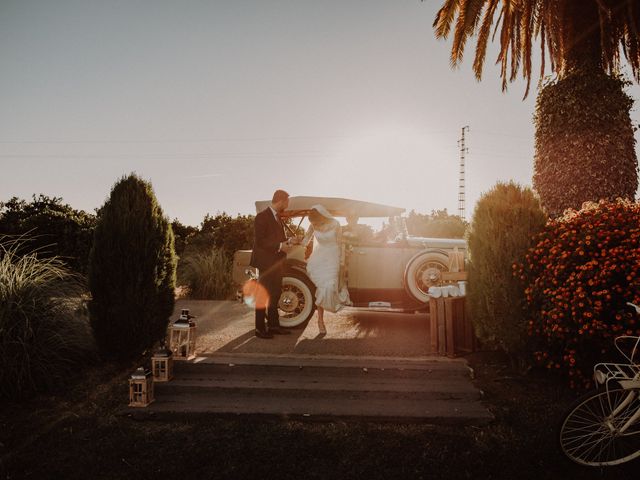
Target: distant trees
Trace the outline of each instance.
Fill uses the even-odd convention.
[[[425,237],[448,238],[463,238],[466,230],[466,225],[458,215],[450,215],[445,208],[444,210],[434,210],[429,214],[421,214],[412,210],[409,214],[406,220],[407,231],[411,235]]]
[[[172,229],[156,199],[150,184],[133,174],[115,183],[110,197],[100,210],[90,257],[89,280],[92,298],[89,304],[91,323],[98,347],[105,357],[123,360],[135,357],[164,337],[170,316],[173,312],[176,262]]]
[[[40,257],[46,258],[56,257],[65,262],[73,271],[87,274],[88,260],[96,219],[95,215],[87,213],[81,210],[77,210],[66,204],[58,197],[49,197],[41,194],[32,196],[32,200],[28,202],[14,197],[5,202],[0,202],[0,234],[16,237],[24,236],[29,238],[21,245],[30,252],[36,251]]]

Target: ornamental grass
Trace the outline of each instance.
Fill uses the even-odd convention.
[[[188,286],[189,296],[194,299],[226,299],[231,291],[232,281],[232,261],[226,256],[224,251],[214,248],[204,251],[187,253],[180,261],[178,270],[179,280],[179,284]]]
[[[619,200],[614,202],[603,201],[584,205],[580,211],[571,210],[557,220],[551,221],[537,238],[536,244],[528,251],[523,264],[513,266],[514,272],[524,282],[527,305],[529,333],[533,341],[536,361],[548,369],[566,376],[572,387],[590,387],[593,364],[602,361],[625,361],[614,348],[614,338],[623,335],[640,335],[638,316],[625,302],[640,303],[640,204]]]
[[[18,399],[32,393],[46,391],[64,384],[69,375],[81,362],[94,358],[95,348],[82,297],[84,290],[78,277],[67,268],[62,260],[57,257],[49,258],[39,258],[36,252],[23,254],[25,242],[5,239],[0,240],[0,398]]]

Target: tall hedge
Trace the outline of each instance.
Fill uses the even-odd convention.
[[[169,318],[174,308],[174,299],[176,259],[172,229],[155,197],[151,184],[133,174],[123,178],[114,185],[110,197],[98,213],[98,221],[95,231],[89,266],[89,282],[92,298],[89,304],[91,323],[99,349],[104,357],[122,360],[133,358],[149,348],[165,335]]]
[[[471,262],[468,270],[469,290],[467,300],[478,338],[487,345],[500,348],[510,354],[514,359],[523,358],[527,335],[526,322],[522,308],[524,301],[524,292],[518,280],[513,274],[513,264],[521,260],[532,243],[532,237],[542,230],[547,219],[531,189],[511,183],[499,183],[488,192],[482,195],[475,208],[468,237],[468,247]]]

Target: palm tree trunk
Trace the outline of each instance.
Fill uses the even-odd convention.
[[[560,79],[579,69],[602,69],[601,48],[601,36],[599,10],[596,0],[564,0],[559,8],[559,24],[561,57],[564,61],[559,70]]]

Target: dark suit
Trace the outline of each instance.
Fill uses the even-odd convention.
[[[254,226],[254,243],[250,265],[257,268],[259,272],[258,282],[265,287],[269,295],[268,310],[255,308],[255,328],[263,332],[265,331],[265,317],[269,328],[279,328],[278,303],[281,295],[284,264],[286,253],[280,251],[280,243],[286,241],[283,225],[275,218],[272,209],[268,208],[256,215]]]

